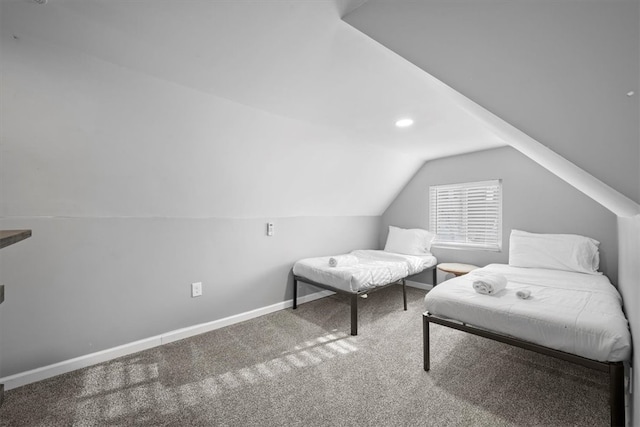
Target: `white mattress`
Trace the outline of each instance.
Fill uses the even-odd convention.
[[[295,263],[293,269],[294,274],[322,284],[328,285],[338,289],[350,292],[358,292],[395,282],[410,275],[416,274],[436,264],[437,260],[431,255],[415,256],[392,253],[379,250],[355,250],[350,253],[358,258],[357,264],[347,266],[329,267],[329,256],[302,259]]]
[[[481,270],[505,275],[508,280],[507,288],[492,296],[478,294],[472,287],[473,275],[469,274],[449,280],[433,288],[425,297],[426,310],[432,314],[456,320],[484,329],[515,337],[544,346],[599,361],[621,361],[629,359],[631,348],[628,323],[622,311],[620,294],[605,276],[544,269],[515,267],[499,264],[491,264]],[[517,299],[516,292],[520,289],[530,289],[532,298],[525,300]]]

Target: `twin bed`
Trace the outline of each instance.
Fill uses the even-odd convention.
[[[407,310],[406,295],[406,277],[428,270],[432,270],[433,283],[436,284],[436,259],[430,252],[431,242],[435,236],[426,230],[418,229],[406,229],[390,226],[384,250],[356,250],[341,256],[308,258],[297,261],[293,267],[294,285],[293,308],[297,309],[298,282],[302,282],[350,296],[351,314],[351,335],[357,335],[358,323],[358,297],[395,284],[401,284],[403,289],[404,310]]]
[[[513,230],[510,237],[509,264],[492,264],[436,286],[436,259],[430,254],[430,246],[434,236],[425,230],[405,230],[391,227],[384,251],[364,250],[350,252],[350,262],[333,264],[330,257],[310,258],[298,261],[294,266],[294,310],[297,306],[297,288],[299,281],[351,296],[351,335],[357,335],[357,304],[359,296],[396,283],[403,285],[404,306],[406,311],[405,277],[432,269],[434,288],[426,294],[423,318],[424,371],[430,371],[430,324],[434,323],[540,353],[608,373],[610,377],[610,403],[611,425],[625,425],[624,362],[631,357],[631,338],[620,295],[607,277],[598,272],[599,262],[598,242],[584,236],[553,234],[537,234]],[[475,286],[478,281],[487,281],[487,277],[498,278],[502,286],[490,295],[478,292]]]
[[[380,250],[357,250],[350,252],[349,257],[343,256],[335,257],[338,261],[335,267],[330,266],[331,257],[308,258],[296,262],[293,268],[294,284],[293,308],[297,309],[298,282],[302,282],[339,293],[349,295],[351,307],[351,335],[357,335],[358,323],[358,297],[395,284],[401,284],[403,289],[404,310],[407,310],[406,295],[406,277],[431,269],[433,273],[433,279],[435,284],[435,268],[437,261],[432,255],[409,255]],[[340,265],[340,259],[349,259],[350,262]]]
[[[511,235],[510,265],[493,264],[447,281],[431,290],[425,297],[425,310],[423,317],[424,371],[430,370],[430,323],[434,323],[537,352],[608,373],[610,377],[610,410],[611,426],[624,425],[625,415],[624,392],[624,361],[630,360],[631,340],[628,323],[622,310],[622,299],[617,290],[603,274],[597,272],[599,255],[591,239],[570,235],[571,242],[560,241],[560,245],[548,239],[558,239],[557,235],[536,235],[515,230]],[[490,296],[476,292],[473,285],[487,276],[504,278],[507,286]],[[526,290],[531,295],[525,300],[517,296]]]

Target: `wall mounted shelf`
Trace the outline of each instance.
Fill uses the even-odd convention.
[[[32,230],[0,230],[0,249],[16,243],[25,239],[32,235]]]

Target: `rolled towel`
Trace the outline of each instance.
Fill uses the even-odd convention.
[[[527,299],[530,297],[531,293],[531,291],[527,289],[521,289],[516,292],[516,296],[521,299]]]
[[[344,255],[340,255],[329,258],[329,267],[336,267],[340,266],[341,267],[353,265],[359,262],[357,257],[353,255],[348,254]]]
[[[493,295],[505,288],[507,284],[507,280],[506,277],[498,274],[483,274],[475,277],[473,283],[473,287],[475,291],[481,294],[489,295]]]

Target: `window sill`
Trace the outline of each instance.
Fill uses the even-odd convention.
[[[430,247],[435,248],[461,250],[487,251],[492,252],[502,252],[501,247],[476,245],[470,244],[455,243],[451,243],[439,242],[441,243],[434,242]]]

